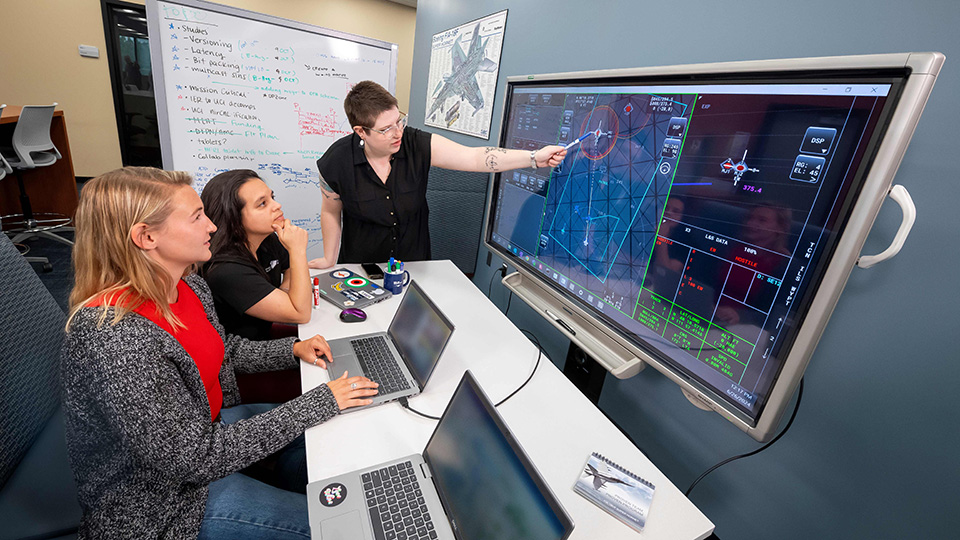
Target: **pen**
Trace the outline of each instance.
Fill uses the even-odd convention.
[[[548,317],[568,331],[572,335],[576,335],[576,331],[569,325],[564,321],[549,310],[544,310]]]
[[[564,150],[568,150],[582,142],[582,141],[590,135],[594,133],[593,132],[589,132],[584,134],[575,140],[564,147]]]
[[[391,256],[387,264],[387,271],[389,272],[393,272],[393,267],[395,263],[395,258]]]

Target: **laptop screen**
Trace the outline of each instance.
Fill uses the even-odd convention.
[[[554,540],[566,538],[573,528],[573,524],[475,381],[471,373],[467,371],[426,447],[423,455],[431,470],[446,511],[459,538],[474,540]]]
[[[454,329],[452,324],[426,295],[416,282],[411,281],[388,330],[389,335],[410,368],[414,376],[422,388],[432,372]]]

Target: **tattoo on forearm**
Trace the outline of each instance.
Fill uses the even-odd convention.
[[[489,154],[485,160],[486,166],[492,171],[498,171],[498,162],[497,157],[493,154]]]
[[[498,152],[502,154],[506,154],[507,150],[502,148],[492,147],[486,147],[484,151],[485,154],[489,154],[493,152]]]

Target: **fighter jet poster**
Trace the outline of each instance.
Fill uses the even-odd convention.
[[[496,89],[507,9],[494,14],[433,35],[427,94],[425,125],[449,130],[489,140],[493,102]]]

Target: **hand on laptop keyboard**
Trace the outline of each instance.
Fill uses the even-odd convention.
[[[386,339],[382,336],[376,336],[369,338],[359,339],[351,341],[356,357],[362,368],[362,372],[371,379],[379,383],[381,392],[388,394],[403,390],[409,389],[410,385],[400,368],[398,362],[387,347]]]
[[[373,402],[369,397],[377,394],[379,385],[375,382],[363,376],[358,376],[348,377],[348,372],[344,372],[342,376],[327,383],[337,401],[339,407],[341,411],[351,407],[368,405]]]
[[[293,348],[293,355],[303,361],[325,368],[326,364],[332,356],[331,350],[325,339],[321,335],[316,335],[310,338],[294,343]]]

